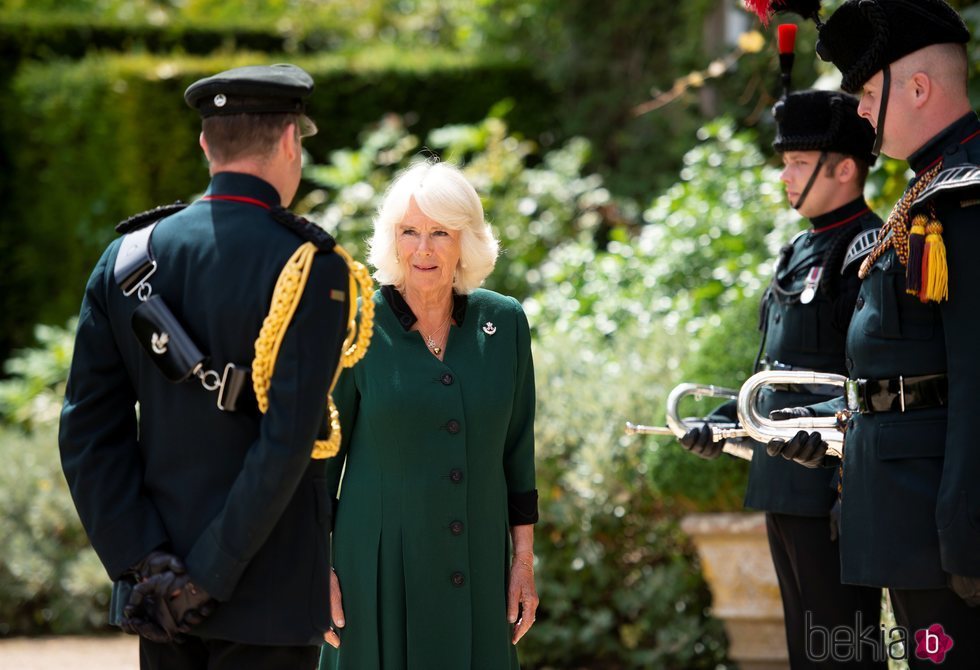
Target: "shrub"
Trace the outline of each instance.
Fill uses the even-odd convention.
[[[0,536],[4,550],[0,556],[0,635],[81,633],[106,626],[109,595],[109,581],[79,521],[61,470],[57,441],[57,420],[72,350],[74,323],[65,328],[39,327],[36,335],[41,347],[22,351],[6,362],[5,371],[12,377],[0,383],[0,459],[5,465],[0,471]]]

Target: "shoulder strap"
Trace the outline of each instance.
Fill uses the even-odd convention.
[[[975,196],[980,189],[980,166],[971,164],[963,164],[942,168],[930,184],[925,187],[913,201],[911,207],[918,207],[941,195],[953,192],[963,192],[964,196],[968,193]]]
[[[151,244],[151,238],[158,221],[153,219],[149,225],[145,225],[125,234],[120,243],[114,266],[114,279],[126,297],[135,291],[155,272],[157,265]]]
[[[874,247],[881,227],[877,227],[862,231],[855,236],[847,248],[839,273],[843,275],[850,265],[862,259],[870,253]]]
[[[187,204],[177,200],[174,204],[160,206],[155,208],[132,216],[119,223],[115,227],[116,233],[125,234],[137,230],[182,210],[187,207]]]
[[[334,250],[336,242],[328,232],[316,224],[278,205],[269,211],[272,218],[301,237],[305,241],[311,242],[320,252],[329,252]]]

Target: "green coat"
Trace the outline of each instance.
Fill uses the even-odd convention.
[[[536,521],[533,427],[535,400],[529,328],[518,301],[483,289],[457,298],[443,362],[430,354],[418,332],[409,330],[416,319],[398,293],[387,286],[375,295],[376,311],[374,337],[365,359],[343,375],[334,394],[342,422],[342,454],[328,463],[331,486],[338,484],[345,456],[346,465],[336,513],[334,563],[341,584],[346,620],[339,652],[325,646],[320,667],[348,670],[429,670],[435,668],[500,670],[519,667],[506,614],[506,582],[509,571],[509,526]]]

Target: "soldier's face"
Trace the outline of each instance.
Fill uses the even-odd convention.
[[[817,151],[786,151],[782,156],[784,167],[779,179],[785,184],[787,197],[790,205],[798,210],[800,214],[809,218],[827,213],[828,202],[832,199],[833,189],[837,188],[835,180],[826,175],[826,167],[821,167],[820,171],[801,205],[799,201],[817,166],[821,153]]]
[[[451,290],[453,280],[460,258],[460,231],[449,228],[428,217],[418,206],[412,197],[405,215],[395,230],[399,262],[404,272],[406,289],[415,290]]]
[[[881,152],[887,156],[901,160],[907,159],[921,144],[917,139],[920,134],[914,100],[914,83],[906,78],[896,76],[901,60],[891,66],[892,74],[889,95],[886,105],[884,127],[879,129],[878,124],[884,91],[884,76],[882,70],[874,74],[862,88],[857,114],[869,122],[878,134],[883,134]]]

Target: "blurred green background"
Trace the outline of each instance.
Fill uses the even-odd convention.
[[[320,223],[359,255],[379,198],[394,172],[427,150],[462,165],[478,189],[505,251],[486,286],[521,298],[532,322],[538,390],[538,476],[542,520],[535,535],[542,606],[533,632],[520,644],[526,668],[729,668],[723,629],[708,613],[710,598],[690,542],[678,528],[678,518],[691,511],[740,510],[746,464],[730,459],[702,463],[669,441],[624,437],[624,420],[661,423],[666,393],[681,380],[736,386],[748,376],[758,342],[755,311],[776,250],[803,225],[786,207],[773,154],[770,107],[778,93],[773,29],[764,29],[733,0],[427,0],[322,2],[314,0],[0,0],[0,361],[0,547],[0,636],[105,631],[108,582],[76,518],[57,460],[57,418],[71,351],[73,321],[88,273],[120,219],[160,204],[193,199],[207,184],[207,168],[196,142],[200,122],[181,94],[194,79],[235,65],[288,61],[307,67],[318,83],[310,111],[322,131],[309,141],[304,184],[294,209]],[[796,87],[834,86],[834,71],[812,58],[815,29],[802,23],[794,79]],[[905,164],[881,160],[872,174],[867,196],[883,216],[905,183]],[[980,9],[974,2],[954,2],[978,34]]]

